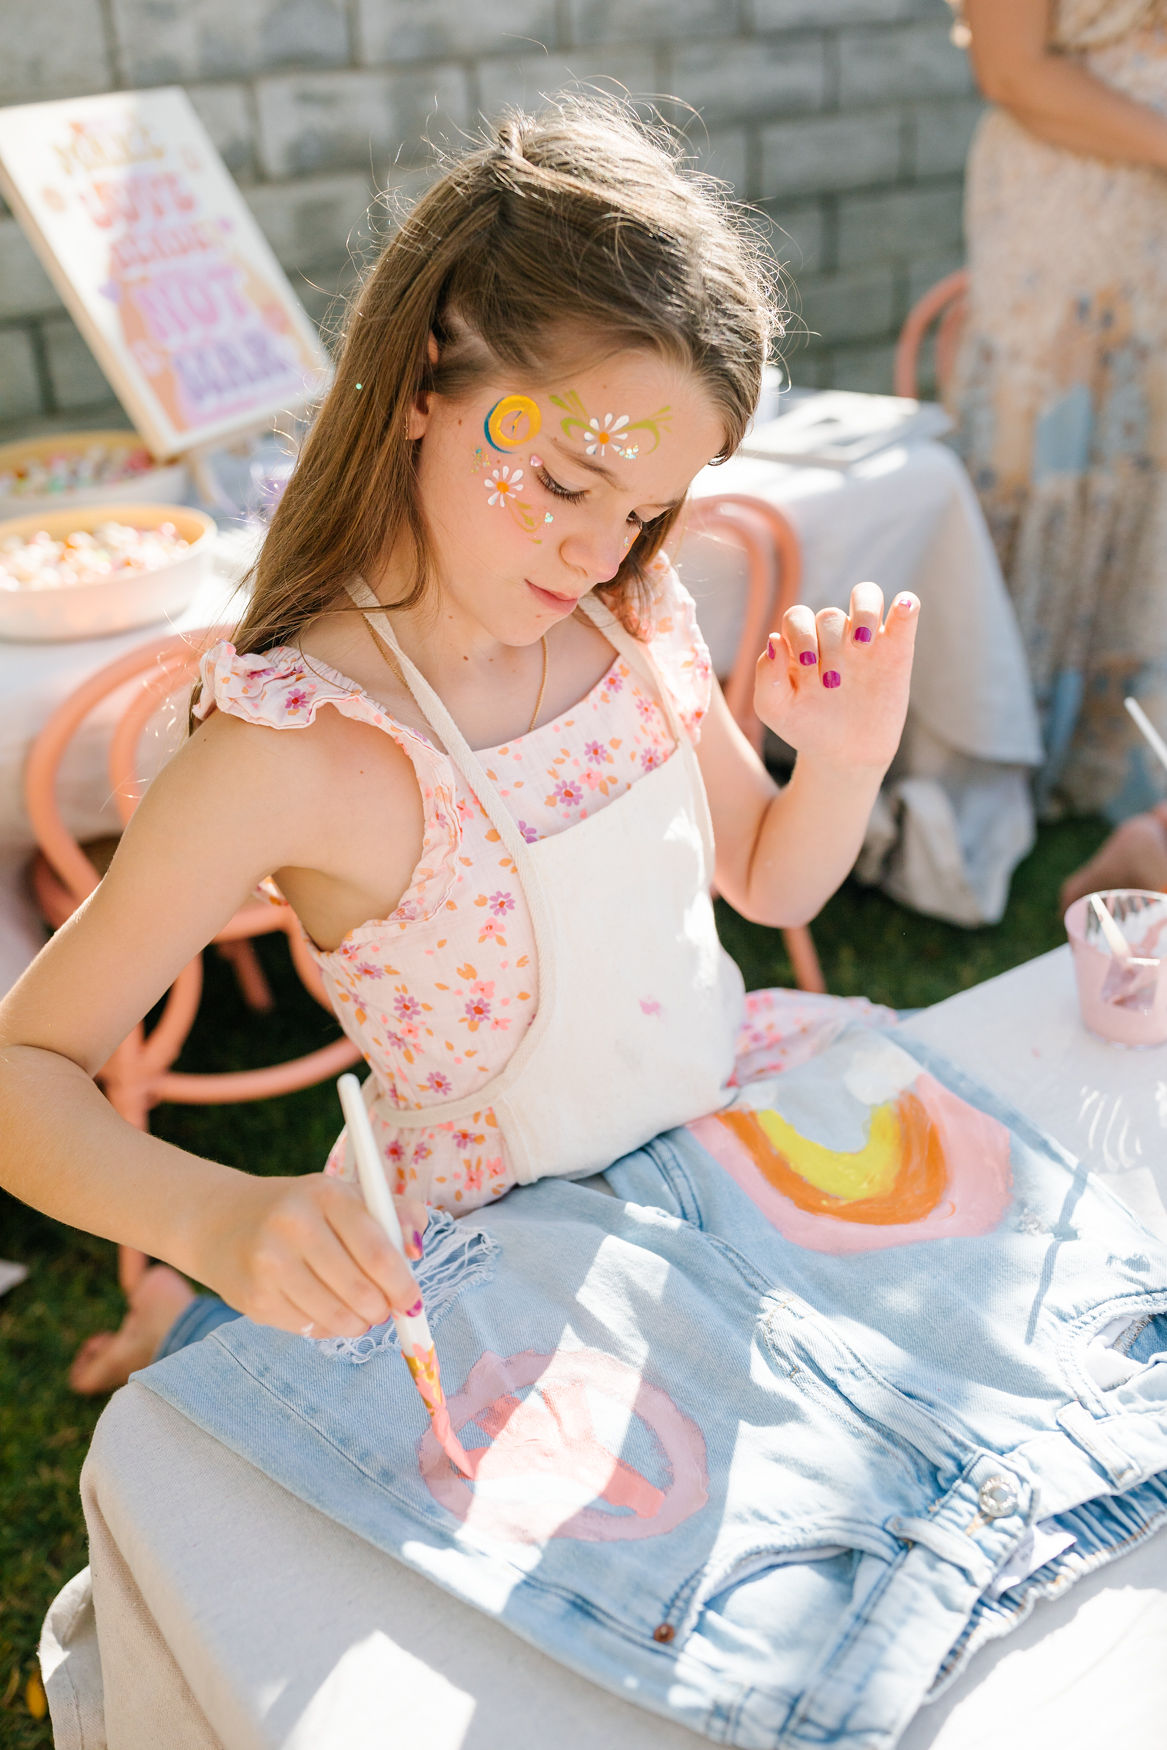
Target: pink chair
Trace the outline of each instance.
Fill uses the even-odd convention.
[[[703,533],[737,546],[745,556],[747,572],[746,611],[735,657],[725,683],[725,694],[732,716],[760,756],[763,748],[764,728],[753,710],[755,667],[767,633],[779,624],[785,611],[798,601],[801,578],[801,551],[795,530],[780,510],[762,498],[746,494],[727,493],[695,499],[685,508],[684,534]],[[809,927],[797,926],[782,931],[798,988],[825,993],[826,985]]]
[[[153,640],[98,670],[55,710],[32,745],[25,774],[25,799],[38,847],[31,871],[34,893],[48,923],[57,928],[98,885],[101,873],[62,820],[56,794],[59,763],[75,734],[104,699],[137,682],[115,726],[107,758],[112,791],[123,825],[134,811],[141,786],[136,763],[139,743],[148,721],[167,699],[194,682],[200,651],[225,633],[222,628]],[[161,1014],[150,1032],[139,1022],[97,1075],[112,1106],[135,1127],[147,1129],[149,1110],[159,1102],[216,1103],[257,1100],[307,1087],[336,1076],[359,1060],[359,1049],[346,1037],[297,1058],[265,1067],[218,1074],[192,1074],[171,1069],[195,1020],[202,989],[202,955],[183,968],[165,997]],[[252,947],[253,937],[283,930],[298,974],[309,992],[331,1012],[317,969],[291,909],[257,895],[245,903],[214,938],[214,945],[232,964],[245,1000],[256,1011],[270,1009],[274,1001]],[[123,1248],[118,1262],[122,1286],[128,1293],[146,1264],[141,1254]]]
[[[937,323],[935,346],[935,371],[938,388],[942,398],[946,390],[967,315],[967,297],[970,283],[968,269],[961,269],[947,275],[925,292],[908,313],[900,333],[894,360],[894,394],[917,399],[918,387],[918,355],[926,333],[933,322]]]

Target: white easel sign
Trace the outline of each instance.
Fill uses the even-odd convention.
[[[330,367],[318,336],[183,90],[164,88],[0,109],[0,186],[119,398],[154,457],[168,458],[260,428],[282,410],[301,408],[323,385]]]

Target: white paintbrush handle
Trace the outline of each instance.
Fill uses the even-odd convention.
[[[1134,698],[1128,697],[1123,700],[1125,708],[1164,767],[1167,768],[1167,744],[1155,729],[1138,703]]]
[[[338,1078],[337,1087],[350,1141],[353,1148],[361,1191],[370,1214],[381,1226],[395,1249],[405,1257],[404,1239],[391,1194],[385,1181],[383,1168],[359,1082],[353,1074],[345,1073]]]
[[[1091,894],[1088,899],[1113,956],[1121,960],[1131,959],[1132,950],[1113,916],[1097,894]]]

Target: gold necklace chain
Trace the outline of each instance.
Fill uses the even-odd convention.
[[[549,656],[547,638],[545,634],[541,639],[542,653],[542,670],[540,683],[533,712],[526,733],[530,734],[534,730],[543,702],[548,678]]]
[[[542,707],[548,679],[549,661],[549,652],[546,634],[541,638],[542,658],[542,667],[540,683],[531,717],[525,733],[530,734],[534,729]],[[362,612],[361,619],[379,654],[398,680],[407,685],[397,663],[392,660],[391,649],[377,634],[366,615]]]

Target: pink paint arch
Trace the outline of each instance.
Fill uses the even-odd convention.
[[[503,1358],[487,1350],[472,1367],[461,1390],[446,1401],[454,1433],[464,1435],[474,1424],[491,1438],[488,1447],[468,1447],[473,1479],[457,1474],[431,1428],[419,1443],[419,1469],[434,1499],[480,1536],[522,1543],[542,1543],[556,1537],[591,1542],[640,1540],[666,1534],[702,1508],[708,1500],[706,1444],[700,1429],[661,1388],[651,1385],[630,1365],[594,1349],[525,1352]],[[593,1404],[601,1398],[644,1425],[660,1452],[662,1483],[655,1483],[610,1450],[596,1430]]]

